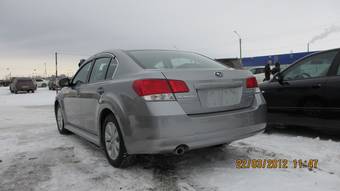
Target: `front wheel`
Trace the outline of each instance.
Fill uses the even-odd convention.
[[[104,149],[108,162],[113,166],[117,168],[123,168],[128,166],[132,160],[132,156],[129,156],[126,151],[122,137],[119,127],[119,126],[113,115],[108,115],[105,119],[103,124],[102,131],[102,136],[101,136]]]
[[[58,104],[56,111],[56,118],[58,130],[60,134],[68,134],[70,133],[66,128],[65,130],[64,122],[64,118],[62,112],[62,110]]]

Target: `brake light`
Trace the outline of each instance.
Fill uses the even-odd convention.
[[[249,77],[251,78],[247,78],[246,81],[246,87],[249,88],[257,88],[258,86],[258,85],[257,81],[255,77]]]
[[[182,93],[189,92],[189,90],[185,82],[181,80],[168,80],[169,83],[173,93]]]
[[[140,80],[135,80],[133,83],[133,88],[138,95],[149,101],[158,101],[175,100],[174,92],[175,93],[180,93],[189,92],[189,90],[185,82],[180,80],[176,80],[156,79],[142,79]]]

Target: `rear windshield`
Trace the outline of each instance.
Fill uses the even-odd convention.
[[[227,67],[211,59],[201,55],[189,52],[171,51],[167,51],[145,50],[139,50],[135,51],[127,51],[130,57],[142,67],[145,69],[186,69],[205,68],[222,69],[226,69]]]
[[[17,82],[20,83],[25,84],[32,83],[32,80],[30,79],[18,79]]]

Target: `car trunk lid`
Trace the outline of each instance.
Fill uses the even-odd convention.
[[[186,93],[176,93],[175,96],[178,102],[187,114],[197,114],[217,112],[227,111],[239,109],[248,107],[252,104],[254,96],[254,89],[246,89],[246,79],[252,75],[244,71],[227,69],[226,70],[206,69],[186,69],[182,70],[174,69],[162,69],[161,71],[167,79],[176,79],[185,81],[190,91]]]

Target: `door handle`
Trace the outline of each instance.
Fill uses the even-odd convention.
[[[311,88],[317,89],[322,87],[322,85],[320,84],[316,84],[311,86],[313,87]]]
[[[104,88],[100,87],[97,89],[97,93],[101,95],[104,93]]]

